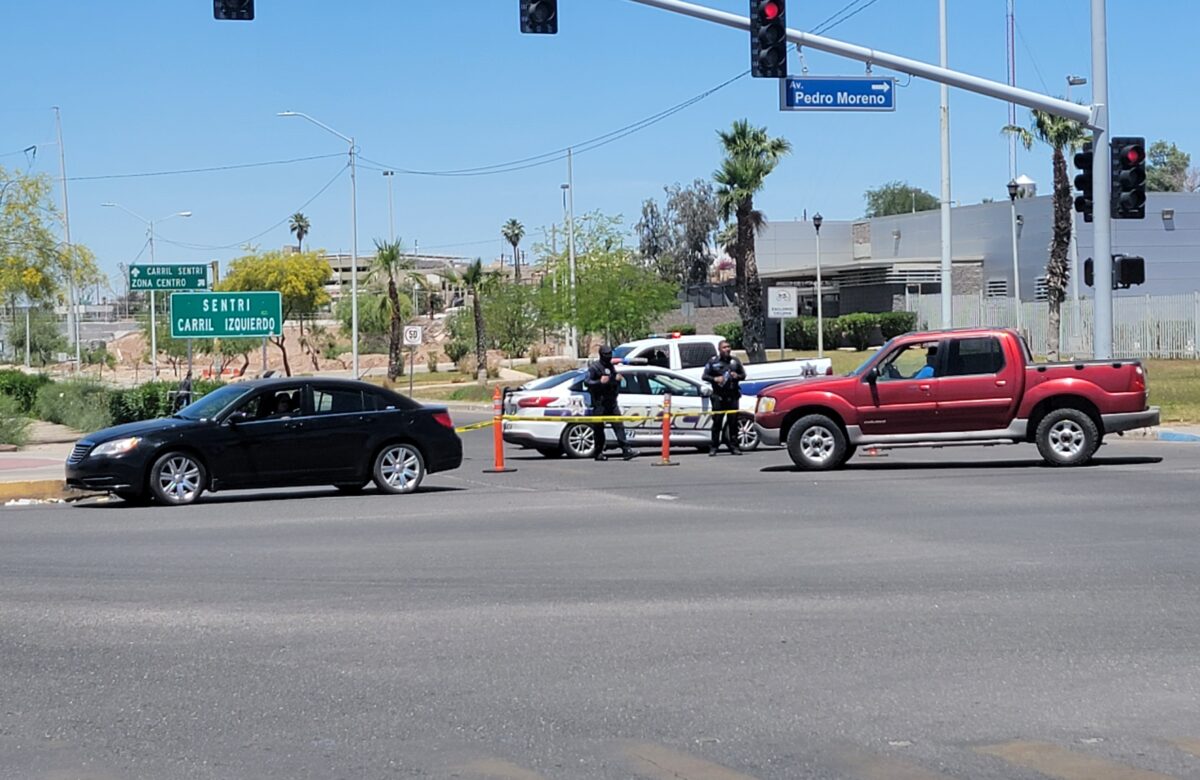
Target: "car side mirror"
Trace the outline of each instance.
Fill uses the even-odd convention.
[[[881,375],[878,367],[873,366],[868,371],[866,377],[867,382],[873,385],[877,382]]]
[[[707,385],[701,385],[699,392],[702,397],[709,397],[713,395],[713,390],[711,386]]]
[[[235,426],[241,423],[247,422],[252,419],[251,415],[247,412],[243,410],[238,410],[233,412],[226,418],[226,422],[231,426]]]

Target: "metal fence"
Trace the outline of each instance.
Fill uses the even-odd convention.
[[[1115,357],[1184,359],[1200,359],[1200,291],[1188,294],[1163,296],[1123,296],[1114,299],[1113,353]],[[1013,299],[956,295],[953,300],[953,327],[1016,327],[1016,316]],[[1062,304],[1060,336],[1061,355],[1065,357],[1091,357],[1094,328],[1093,300],[1083,299],[1077,304],[1069,300]],[[1024,302],[1021,306],[1021,329],[1035,354],[1043,355],[1047,352],[1048,308],[1047,302]],[[937,328],[941,322],[941,295],[910,295],[905,298],[904,305],[918,316],[918,328]]]

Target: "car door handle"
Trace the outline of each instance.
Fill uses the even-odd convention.
[[[304,427],[304,423],[300,421],[295,421],[284,424],[285,429],[300,429]]]
[[[922,384],[917,387],[918,391],[929,392],[931,389],[931,385],[927,384]]]
[[[1006,380],[996,380],[994,384],[998,387],[1004,387],[1008,384]]]

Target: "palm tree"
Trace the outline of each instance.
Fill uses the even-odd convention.
[[[496,274],[483,271],[481,259],[476,259],[463,273],[460,280],[471,295],[476,344],[477,378],[481,385],[486,385],[487,370],[486,355],[486,344],[481,296],[494,279]]]
[[[766,226],[765,214],[753,207],[753,196],[763,188],[765,179],[774,169],[782,157],[790,152],[792,146],[785,139],[768,137],[766,127],[753,127],[744,119],[734,122],[729,131],[717,131],[726,156],[720,168],[714,174],[717,190],[718,206],[724,221],[736,220],[736,239],[732,247],[735,266],[738,305],[743,327],[743,342],[751,362],[766,361],[765,340],[765,319],[754,245],[755,235]]]
[[[289,218],[289,231],[296,236],[297,242],[297,252],[302,251],[302,245],[304,238],[310,233],[310,224],[308,219],[302,212],[297,212]]]
[[[1028,128],[1010,125],[1003,128],[1003,134],[1016,136],[1028,151],[1036,139],[1052,147],[1053,175],[1053,232],[1046,272],[1046,286],[1048,302],[1047,358],[1052,361],[1059,359],[1061,307],[1066,295],[1069,272],[1067,260],[1072,230],[1072,189],[1068,174],[1065,151],[1078,149],[1088,138],[1085,128],[1078,122],[1039,110],[1032,110],[1032,125]]]
[[[376,254],[372,263],[371,276],[375,279],[386,281],[386,297],[383,304],[390,315],[388,363],[387,377],[393,381],[402,375],[404,370],[402,346],[402,314],[397,282],[398,277],[412,277],[415,273],[410,259],[405,256],[400,240],[386,242],[375,239]]]
[[[513,218],[507,221],[502,227],[501,231],[503,238],[509,242],[512,246],[514,251],[514,278],[517,283],[521,282],[520,261],[518,247],[525,234],[525,227],[517,220]]]

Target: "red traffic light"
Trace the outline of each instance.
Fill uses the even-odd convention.
[[[1124,151],[1125,160],[1131,165],[1137,165],[1143,162],[1145,158],[1145,153],[1143,148],[1139,146],[1133,146],[1131,147],[1127,147]]]
[[[762,7],[762,16],[767,21],[773,21],[779,17],[781,12],[780,5],[776,2],[765,2]]]

